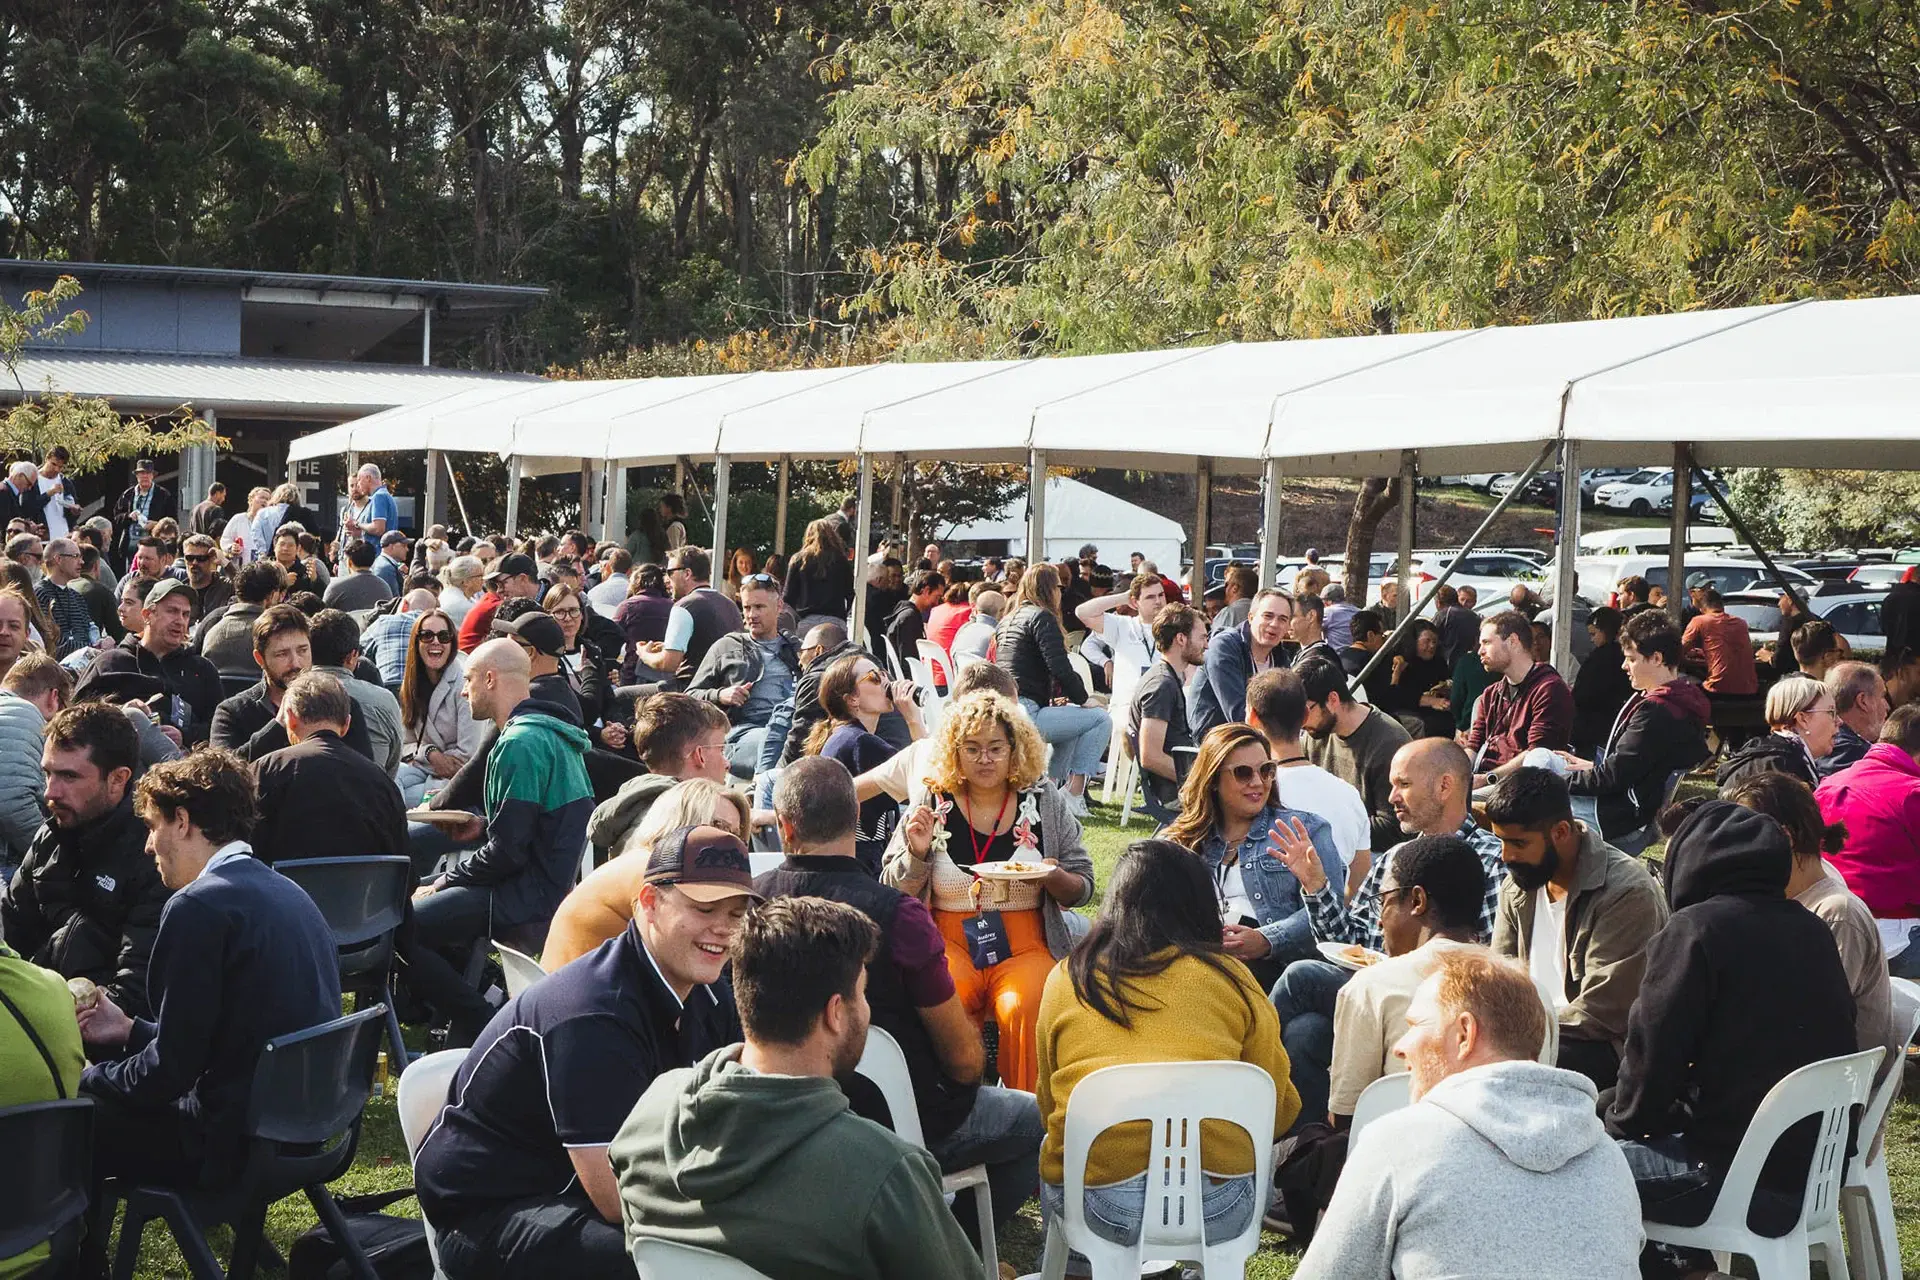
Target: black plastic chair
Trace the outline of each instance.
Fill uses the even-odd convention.
[[[349,1016],[274,1039],[265,1046],[254,1070],[246,1124],[247,1154],[241,1174],[229,1189],[217,1192],[129,1185],[117,1179],[106,1182],[96,1221],[103,1241],[117,1202],[125,1201],[126,1214],[114,1260],[113,1280],[132,1280],[145,1224],[159,1217],[175,1236],[193,1280],[222,1280],[223,1274],[205,1237],[208,1226],[232,1223],[236,1240],[226,1277],[249,1280],[263,1251],[278,1257],[264,1238],[265,1216],[271,1204],[302,1191],[346,1257],[350,1273],[364,1280],[378,1280],[325,1185],[348,1171],[356,1151],[362,1113],[371,1091],[385,1008],[377,1005]]]
[[[230,698],[246,691],[259,683],[259,675],[242,675],[220,674],[220,681],[224,698]]]
[[[392,991],[392,975],[395,963],[395,933],[402,922],[416,881],[410,859],[399,856],[368,856],[296,860],[276,863],[274,869],[299,885],[313,899],[333,932],[340,957],[341,984],[344,991],[377,995],[388,1008],[387,1024],[392,1068],[396,1074],[409,1062]]]
[[[94,1107],[90,1098],[26,1104],[0,1109],[0,1150],[9,1153],[14,1173],[7,1178],[8,1193],[0,1198],[0,1260],[14,1258],[43,1243],[51,1243],[51,1258],[39,1268],[55,1275],[78,1255],[84,1234],[92,1176],[92,1138]]]

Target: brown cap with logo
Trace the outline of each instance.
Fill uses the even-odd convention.
[[[764,898],[754,890],[750,858],[746,847],[735,835],[715,825],[677,827],[656,838],[648,860],[643,882],[655,885],[672,885],[695,901],[715,902],[740,895],[760,902]]]

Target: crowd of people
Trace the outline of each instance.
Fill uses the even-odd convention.
[[[1920,974],[1920,704],[1892,708],[1891,683],[1807,621],[1782,639],[1799,663],[1764,692],[1767,731],[1728,753],[1721,797],[1671,804],[1676,779],[1706,762],[1717,699],[1759,695],[1750,645],[1707,585],[1684,629],[1633,592],[1590,618],[1593,652],[1570,682],[1552,666],[1525,592],[1485,618],[1464,587],[1387,652],[1393,603],[1359,609],[1316,567],[1282,590],[1234,568],[1217,595],[1194,602],[1139,554],[1118,574],[1090,547],[1060,564],[988,558],[978,569],[883,538],[869,562],[864,635],[853,632],[853,508],[813,521],[790,562],[736,551],[717,580],[672,494],[649,514],[647,555],[576,532],[526,539],[408,534],[376,467],[358,471],[331,543],[293,489],[257,490],[230,516],[218,485],[182,524],[147,462],[104,525],[53,531],[65,492],[55,460],[12,473],[0,501],[16,508],[0,576],[0,840],[0,980],[16,1029],[0,1028],[0,1104],[76,1094],[96,1100],[97,1174],[205,1188],[236,1176],[252,1065],[267,1039],[338,1017],[342,995],[331,931],[276,861],[402,855],[418,880],[396,941],[398,1014],[467,1056],[415,1161],[419,1197],[451,1280],[632,1275],[631,1240],[647,1234],[723,1250],[774,1276],[978,1275],[979,1223],[942,1202],[941,1177],[983,1164],[1000,1223],[1036,1198],[1049,1220],[1064,1213],[1065,1120],[1076,1085],[1105,1065],[1244,1061],[1273,1080],[1274,1132],[1203,1128],[1207,1232],[1232,1235],[1263,1217],[1304,1245],[1303,1277],[1466,1275],[1491,1251],[1516,1275],[1583,1277],[1670,1273],[1698,1261],[1643,1246],[1642,1220],[1700,1221],[1762,1096],[1797,1066],[1868,1047],[1904,1065],[1887,976]],[[1090,1229],[1123,1244],[1140,1233],[1147,1185],[1145,1129],[1122,1125],[1094,1143],[1084,1179]],[[1158,833],[1129,845],[1103,885],[1082,836],[1093,782],[1133,763]],[[855,1072],[873,1027],[897,1041],[911,1080],[921,1142],[903,1141],[883,1096]],[[1415,1104],[1351,1138],[1361,1094],[1404,1069]],[[1769,1163],[1760,1213],[1797,1212],[1805,1145]],[[510,999],[490,953],[501,943],[537,956],[547,976]],[[1256,1202],[1253,1143],[1276,1143],[1275,1200]],[[936,656],[920,682],[901,678],[926,641]],[[1665,833],[1663,865],[1638,856]]]

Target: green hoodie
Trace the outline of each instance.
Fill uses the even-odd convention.
[[[739,1065],[740,1044],[717,1050],[693,1066],[656,1076],[608,1150],[620,1186],[627,1237],[654,1236],[725,1253],[778,1280],[974,1280],[981,1264],[942,1198],[940,1171],[930,1154],[850,1111],[845,1096],[830,1078],[762,1075]]]

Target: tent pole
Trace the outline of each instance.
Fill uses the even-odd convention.
[[[1572,672],[1573,643],[1572,624],[1574,602],[1578,590],[1577,559],[1581,526],[1581,496],[1578,440],[1570,438],[1561,443],[1559,545],[1555,565],[1552,650],[1553,666],[1563,674]]]
[[[1261,560],[1258,577],[1260,587],[1264,589],[1276,585],[1278,546],[1281,529],[1280,499],[1282,478],[1282,463],[1280,459],[1271,458],[1266,461],[1265,470],[1260,549]]]
[[[1417,501],[1417,456],[1414,450],[1402,450],[1399,473],[1400,489],[1400,512],[1396,570],[1396,577],[1399,584],[1396,618],[1402,623],[1412,616],[1412,557],[1415,534],[1415,517]]]
[[[510,537],[517,537],[521,491],[520,465],[517,457],[508,458],[509,473],[505,525],[505,533]]]
[[[1031,449],[1029,455],[1029,491],[1027,553],[1026,558],[1029,569],[1045,560],[1045,513],[1047,466],[1045,450]]]
[[[608,460],[606,479],[606,530],[602,538],[624,543],[628,534],[628,504],[626,467],[617,461]]]
[[[594,467],[591,460],[582,458],[580,470],[580,516],[578,527],[584,531],[592,527],[594,513],[593,490]]]
[[[728,553],[727,540],[728,493],[730,484],[730,457],[724,454],[716,454],[712,520],[713,541],[712,572],[724,576]]]
[[[1212,485],[1212,462],[1210,458],[1202,457],[1197,459],[1195,520],[1193,538],[1193,551],[1189,573],[1188,592],[1190,606],[1196,609],[1203,609],[1206,586],[1206,550],[1210,524],[1210,505]]]
[[[904,477],[906,469],[906,457],[903,453],[896,455],[891,482],[889,530],[896,534],[903,534],[902,517]]]
[[[870,454],[863,452],[858,455],[858,502],[855,545],[852,549],[854,574],[854,593],[851,626],[853,640],[864,648],[867,643],[866,615],[868,602],[867,586],[871,569],[868,550],[872,531],[873,460]]]
[[[1372,655],[1359,675],[1351,678],[1350,685],[1359,686],[1374,669],[1391,656],[1416,619],[1453,575],[1466,556],[1474,551],[1493,524],[1546,463],[1556,446],[1550,442],[1542,446],[1536,457],[1522,473],[1514,487],[1494,505],[1474,532],[1467,538],[1458,554],[1454,556],[1407,616],[1400,621],[1381,648]]]
[[[790,455],[782,455],[777,464],[777,492],[773,551],[784,556],[786,551],[791,469]]]
[[[1672,481],[1673,509],[1671,513],[1668,568],[1667,609],[1676,627],[1680,627],[1688,598],[1683,577],[1691,481],[1691,454],[1688,444],[1676,443],[1673,447]]]
[[[674,492],[684,494],[686,482],[686,472],[687,466],[685,458],[676,459],[674,466]]]
[[[469,535],[474,532],[471,522],[464,504],[464,498],[460,490],[457,478],[450,460],[444,452],[439,455],[446,469],[450,488],[461,515],[461,526]]]
[[[1799,611],[1804,615],[1810,614],[1806,600],[1797,586],[1785,578],[1772,558],[1742,520],[1729,502],[1727,496],[1714,479],[1703,471],[1699,471],[1699,478],[1711,497],[1742,539],[1753,550],[1784,593],[1791,597]]]
[[[427,528],[436,523],[445,523],[446,495],[441,478],[443,451],[430,449],[426,452],[425,467],[425,478],[422,497],[424,508],[416,522],[423,537]]]

